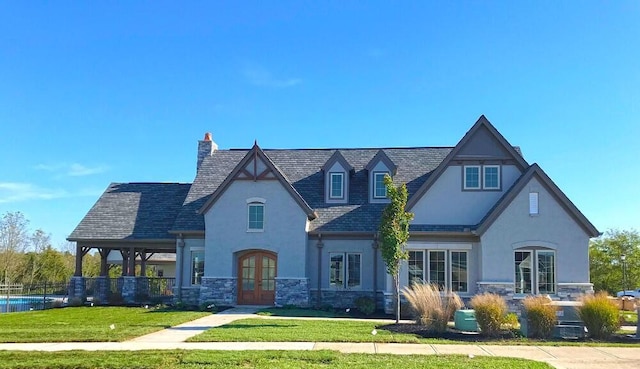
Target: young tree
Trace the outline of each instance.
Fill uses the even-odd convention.
[[[28,221],[21,212],[6,212],[0,221],[0,280],[3,283],[9,283],[15,280],[18,276],[23,254],[29,244],[28,225]]]
[[[394,286],[394,293],[396,316],[396,324],[400,319],[400,298],[399,277],[400,261],[408,259],[408,254],[404,247],[409,238],[409,225],[415,214],[405,211],[408,195],[405,183],[395,187],[391,178],[389,175],[385,175],[384,182],[390,202],[383,211],[379,228],[382,257],[386,265],[387,271],[393,278]]]
[[[589,246],[590,268],[590,277],[596,291],[603,290],[613,294],[623,289],[624,279],[626,277],[626,289],[633,289],[640,288],[640,233],[635,230],[608,230],[605,235],[591,241]],[[625,255],[625,264],[623,266],[622,255]],[[626,276],[623,275],[626,271]]]

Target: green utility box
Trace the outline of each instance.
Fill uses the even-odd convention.
[[[476,319],[474,310],[457,310],[454,314],[454,328],[461,331],[478,332],[478,327]]]

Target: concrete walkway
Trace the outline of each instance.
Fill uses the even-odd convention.
[[[443,355],[456,354],[472,357],[479,356],[496,356],[520,358],[546,362],[559,369],[594,369],[606,367],[615,367],[615,369],[640,369],[640,339],[637,347],[592,347],[570,346],[510,346],[475,344],[412,344],[390,343],[348,343],[314,342],[186,342],[183,341],[210,328],[226,324],[235,320],[250,317],[256,317],[255,313],[262,307],[238,307],[214,314],[186,323],[124,342],[33,343],[16,343],[0,344],[0,350],[35,351],[58,351],[81,350],[93,351],[104,350],[120,350],[124,351],[180,349],[185,350],[334,350],[346,353]]]

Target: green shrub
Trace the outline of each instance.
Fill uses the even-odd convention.
[[[509,313],[505,315],[503,320],[502,323],[503,328],[508,329],[517,329],[519,325],[518,315],[515,313]]]
[[[362,313],[366,315],[370,315],[375,311],[376,307],[375,301],[372,298],[364,296],[362,296],[357,298],[354,302],[357,309]]]
[[[582,306],[577,307],[578,313],[587,328],[589,337],[597,339],[606,339],[620,327],[619,310],[615,303],[609,299],[605,292],[599,292],[594,295],[586,295],[581,298]]]
[[[414,284],[410,287],[404,287],[402,292],[412,309],[416,323],[425,326],[426,330],[433,333],[441,333],[445,332],[447,328],[447,324],[452,317],[456,310],[460,309],[463,305],[462,301],[456,293],[448,292],[443,296],[437,285],[433,284]]]
[[[549,304],[550,299],[542,296],[528,296],[523,300],[523,304],[528,325],[528,333],[530,337],[537,338],[548,338],[552,335],[554,326],[557,324],[557,307]]]
[[[501,330],[501,325],[507,312],[507,306],[505,301],[501,296],[490,293],[484,293],[475,296],[471,299],[470,304],[475,311],[476,319],[482,335],[493,337],[498,336]]]

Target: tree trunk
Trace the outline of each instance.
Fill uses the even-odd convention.
[[[396,324],[398,324],[400,319],[400,301],[399,280],[399,275],[397,274],[393,277],[394,283],[394,289],[395,297],[396,309],[395,307],[396,313]]]

